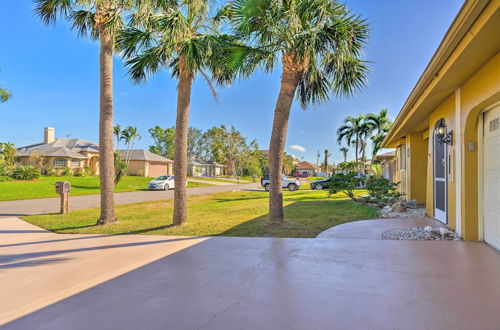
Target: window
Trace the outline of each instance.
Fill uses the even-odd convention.
[[[401,171],[406,170],[406,145],[401,145],[403,146],[400,146],[399,154],[400,162],[400,169]]]
[[[74,168],[79,168],[80,166],[80,160],[71,160],[71,167]]]
[[[54,162],[54,166],[57,167],[67,167],[67,163],[66,159],[55,159]]]

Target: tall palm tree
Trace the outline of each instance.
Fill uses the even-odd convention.
[[[174,155],[174,166],[175,179],[173,225],[181,225],[187,221],[187,200],[186,196],[188,124],[190,108],[191,92],[192,84],[198,73],[207,80],[212,91],[215,96],[215,90],[206,71],[211,70],[214,75],[214,68],[210,65],[215,62],[219,47],[224,44],[228,38],[217,33],[212,26],[212,20],[209,15],[208,0],[172,0],[169,7],[157,13],[144,23],[131,26],[122,33],[119,38],[120,47],[127,60],[128,71],[132,79],[137,82],[146,80],[149,75],[154,74],[163,69],[171,70],[172,76],[178,80],[177,95],[177,110],[175,130]]]
[[[114,207],[114,157],[113,134],[113,63],[114,41],[117,33],[124,25],[123,17],[133,9],[137,13],[143,13],[152,8],[154,2],[145,0],[35,0],[35,13],[47,24],[55,22],[56,18],[61,17],[69,21],[72,26],[80,36],[89,36],[93,39],[99,41],[100,85],[99,147],[100,196],[100,217],[97,224],[101,225],[116,222]]]
[[[365,116],[361,115],[357,117],[348,116],[348,117],[344,119],[344,124],[339,127],[337,131],[337,141],[339,145],[344,141],[349,145],[353,144],[355,147],[355,161],[358,162],[359,158],[360,144],[360,140],[369,133],[370,127],[365,120]]]
[[[127,153],[125,157],[125,161],[127,165],[128,166],[130,162],[131,152],[131,151],[134,147],[135,142],[138,138],[140,140],[142,136],[138,133],[137,127],[128,126],[121,132],[120,139],[123,140],[127,148]]]
[[[340,148],[340,150],[343,154],[344,160],[344,162],[347,162],[347,155],[349,151],[349,149],[345,147],[341,147],[343,148]]]
[[[5,102],[11,98],[11,93],[7,90],[3,88],[0,88],[0,103],[1,103]]]
[[[379,150],[384,139],[391,127],[392,123],[391,119],[388,116],[388,109],[382,109],[378,114],[370,113],[366,115],[366,122],[370,125],[371,129],[374,134],[371,138],[373,147],[372,154],[372,159],[374,159]]]
[[[328,149],[325,149],[324,152],[324,159],[323,164],[325,173],[329,172],[328,171],[328,158],[332,155],[330,154]]]
[[[224,10],[231,23],[238,38],[247,44],[247,47],[240,47],[233,57],[234,63],[240,63],[243,75],[251,72],[256,63],[262,63],[265,71],[271,71],[280,58],[282,71],[280,91],[274,111],[274,118],[269,150],[269,172],[270,176],[269,221],[273,224],[282,224],[284,221],[281,171],[290,111],[296,93],[303,109],[310,104],[320,103],[328,100],[331,94],[338,96],[349,96],[356,90],[364,86],[368,70],[366,64],[361,57],[369,32],[367,23],[358,16],[351,14],[346,6],[335,0],[232,0]]]

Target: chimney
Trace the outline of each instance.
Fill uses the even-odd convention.
[[[44,127],[44,143],[46,144],[54,142],[55,138],[55,135],[54,128],[50,127],[46,127],[45,129]]]

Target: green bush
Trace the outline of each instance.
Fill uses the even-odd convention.
[[[73,170],[73,176],[78,177],[84,177],[85,175],[85,171],[83,169],[77,168]]]
[[[63,167],[58,169],[59,171],[59,175],[57,176],[68,176],[72,175],[72,172],[70,168],[66,167]]]
[[[92,167],[88,166],[85,166],[84,169],[85,176],[94,176],[95,174],[95,173]]]
[[[0,162],[0,176],[12,176],[14,168],[15,167],[11,165],[6,162]]]
[[[366,188],[370,195],[370,197],[374,198],[377,202],[388,203],[392,203],[398,200],[403,194],[397,191],[398,183],[391,182],[390,180],[380,177],[369,177],[366,182]]]
[[[343,193],[353,200],[357,202],[358,200],[355,195],[354,190],[359,187],[362,183],[362,179],[358,176],[356,172],[351,171],[346,173],[337,173],[332,176],[332,181],[330,187],[329,195],[335,194],[339,192]]]
[[[12,176],[14,179],[19,180],[32,180],[37,178],[41,175],[40,171],[41,170],[36,167],[31,165],[18,165],[14,170]]]
[[[13,179],[11,177],[7,176],[0,176],[0,182],[12,181],[11,180]]]

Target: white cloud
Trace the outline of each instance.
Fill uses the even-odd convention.
[[[290,145],[289,148],[291,150],[299,152],[306,152],[306,150],[303,146],[299,145]]]

